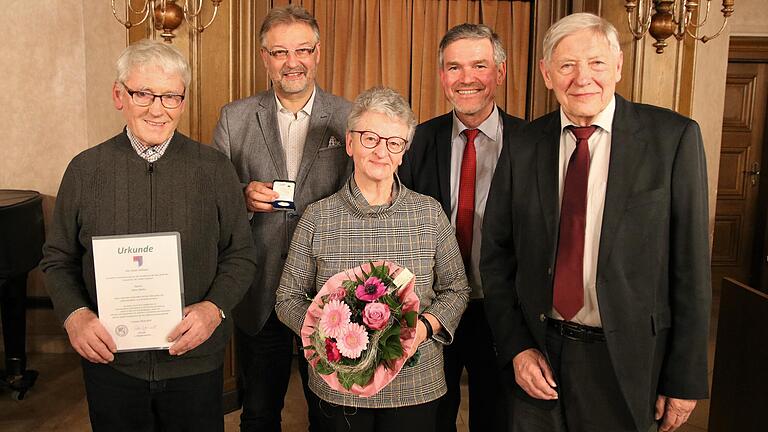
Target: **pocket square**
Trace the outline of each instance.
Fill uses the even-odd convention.
[[[334,136],[331,136],[328,142],[328,148],[333,148],[338,147],[342,145],[342,143],[339,139]]]

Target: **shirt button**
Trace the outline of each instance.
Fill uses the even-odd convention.
[[[550,277],[552,274],[552,267],[548,267],[547,269],[547,273]]]
[[[539,319],[541,322],[545,322],[546,320],[546,316],[543,312],[541,315],[540,313]]]

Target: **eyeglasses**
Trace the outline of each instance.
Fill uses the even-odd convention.
[[[394,137],[382,137],[375,133],[376,132],[368,131],[350,130],[350,132],[355,132],[360,134],[360,141],[363,147],[370,149],[376,148],[381,140],[384,140],[387,148],[390,153],[396,154],[402,152],[405,148],[408,141],[400,137],[392,136]]]
[[[146,107],[152,105],[154,102],[155,98],[160,98],[162,106],[168,109],[174,109],[179,107],[183,101],[185,97],[183,94],[155,94],[141,90],[130,90],[123,82],[122,85],[126,92],[131,96],[133,103],[140,107]]]
[[[274,58],[279,60],[283,60],[287,58],[289,53],[292,52],[296,58],[303,59],[308,57],[315,52],[317,45],[316,43],[313,47],[304,47],[298,48],[291,50],[283,48],[279,48],[271,50],[263,48],[268,54]]]

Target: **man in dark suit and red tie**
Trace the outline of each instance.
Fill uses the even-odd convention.
[[[448,390],[438,406],[438,430],[444,432],[455,431],[460,399],[460,378],[465,367],[469,380],[469,426],[472,431],[499,431],[507,421],[493,343],[484,310],[479,267],[482,223],[488,190],[502,146],[507,146],[507,137],[525,121],[507,114],[495,105],[495,92],[506,76],[506,53],[498,36],[486,25],[465,23],[451,28],[440,42],[438,56],[439,76],[446,97],[454,106],[453,111],[423,123],[417,127],[411,148],[405,155],[399,173],[402,183],[409,188],[437,199],[453,224],[471,288],[471,299],[456,331],[453,343],[444,348],[444,368]]]
[[[615,85],[621,79],[622,57],[615,28],[605,20],[592,14],[574,14],[555,23],[544,37],[544,57],[539,64],[546,84],[556,95],[561,108],[520,129],[501,153],[486,208],[481,268],[488,317],[509,388],[515,393],[512,430],[531,432],[673,431],[687,420],[698,399],[707,398],[707,339],[711,297],[709,266],[707,180],[705,157],[699,127],[694,121],[666,109],[630,102],[615,94]]]

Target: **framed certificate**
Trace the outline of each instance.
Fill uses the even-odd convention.
[[[167,337],[183,317],[183,279],[180,234],[176,232],[114,236],[92,237],[98,312],[99,318],[116,343],[118,351],[158,350],[170,347]]]

